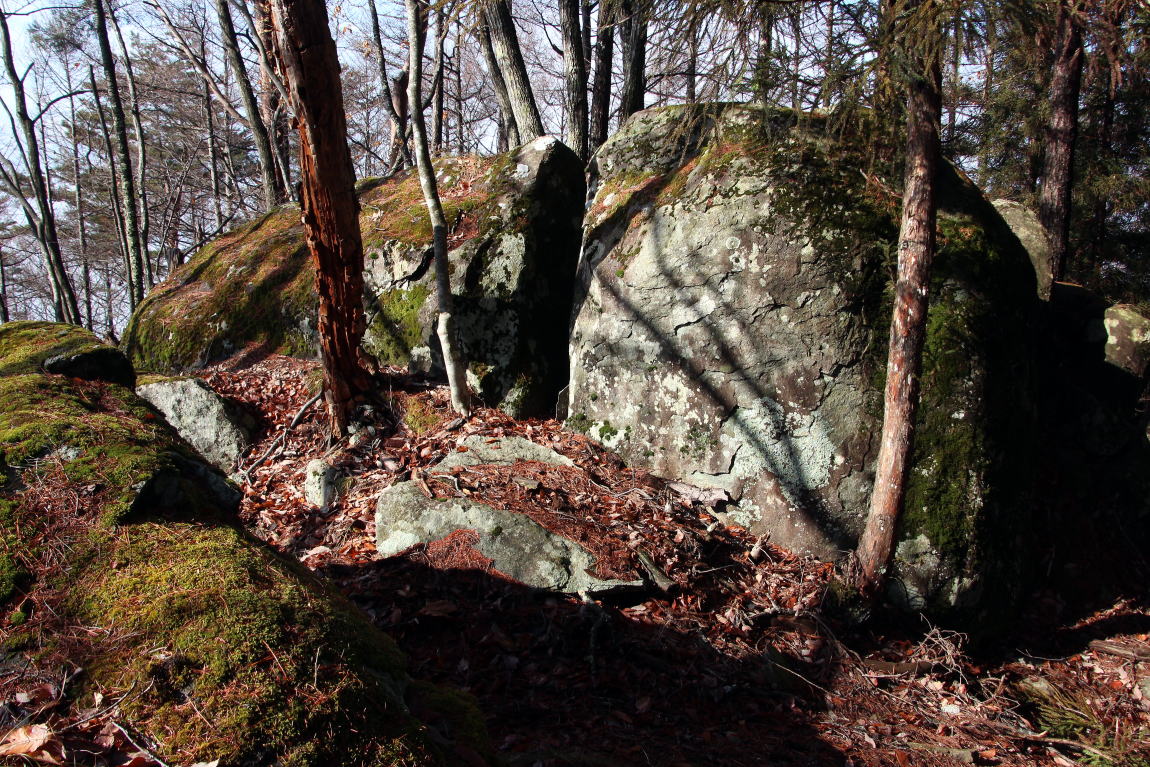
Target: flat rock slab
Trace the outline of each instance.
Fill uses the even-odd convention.
[[[236,467],[245,451],[250,447],[251,437],[245,416],[233,405],[213,391],[207,384],[196,378],[182,378],[155,382],[138,387],[137,394],[159,410],[171,426],[208,461],[225,472],[229,472]]]
[[[527,516],[462,498],[427,498],[415,482],[404,482],[386,489],[379,498],[376,511],[377,549],[382,556],[392,556],[414,545],[438,540],[458,530],[474,530],[479,537],[476,547],[482,555],[493,560],[493,568],[531,587],[568,593],[583,592],[595,593],[643,586],[642,581],[629,582],[597,578],[588,572],[596,564],[590,553],[574,542],[548,531]],[[494,440],[473,434],[459,442],[465,450],[448,455],[432,472],[442,472],[454,467],[481,465],[512,465],[521,461],[539,461],[555,465],[572,466],[570,460],[547,448],[522,438],[510,437]]]
[[[535,461],[558,466],[575,466],[571,460],[551,449],[521,437],[505,437],[494,440],[480,435],[471,435],[462,439],[458,444],[463,450],[449,454],[435,467],[435,471],[444,471],[452,468],[479,465],[492,465],[507,466],[522,461]]]

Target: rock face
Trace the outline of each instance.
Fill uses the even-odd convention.
[[[575,154],[553,138],[542,137],[513,152],[490,158],[445,158],[435,162],[448,225],[450,276],[462,348],[470,363],[472,384],[487,404],[501,406],[514,415],[553,415],[556,398],[568,379],[566,343],[571,301],[571,279],[578,256],[579,229],[585,197],[582,167]],[[206,247],[150,294],[136,311],[124,337],[124,347],[140,369],[163,373],[184,372],[248,347],[302,356],[316,355],[316,303],[314,281],[297,209],[289,205],[221,238]],[[439,354],[435,332],[434,270],[430,264],[431,228],[415,171],[404,171],[386,179],[366,180],[360,184],[361,224],[365,247],[367,330],[363,347],[382,363],[434,369]]]
[[[411,680],[398,647],[341,596],[243,531],[235,522],[239,491],[197,455],[130,389],[107,382],[82,382],[38,372],[6,372],[0,375],[0,546],[0,606],[6,615],[22,604],[36,605],[26,624],[5,626],[4,649],[7,659],[34,672],[43,658],[58,658],[60,636],[69,636],[68,656],[85,667],[71,690],[76,702],[106,690],[147,690],[123,704],[117,720],[139,733],[165,763],[380,765],[436,765],[486,763],[478,754],[490,752],[481,717],[465,696]],[[11,371],[39,352],[63,353],[59,326],[41,322],[35,332],[24,327],[24,343],[0,346],[0,370]],[[443,722],[441,734],[433,733],[409,711]],[[315,696],[301,705],[300,690]]]
[[[865,180],[861,148],[830,142],[815,123],[796,126],[791,115],[734,106],[654,109],[640,113],[600,149],[593,164],[594,199],[586,219],[571,347],[570,422],[617,450],[631,463],[698,486],[722,487],[737,500],[730,517],[788,547],[829,556],[853,546],[864,519],[877,449],[889,308],[886,279],[897,240],[897,196]],[[989,559],[985,532],[1010,520],[1006,505],[1025,494],[1030,470],[1024,463],[1030,377],[1025,342],[1036,300],[1032,270],[1017,240],[981,194],[947,167],[942,174],[941,249],[936,263],[917,440],[898,565],[908,602],[952,605],[975,599]]]
[[[234,405],[223,398],[198,378],[181,378],[142,385],[137,389],[137,394],[157,408],[173,428],[207,460],[223,471],[230,472],[237,468],[242,457],[251,444],[251,419]]]
[[[1045,231],[1034,212],[1020,203],[1003,199],[992,201],[996,209],[1019,240],[1029,257],[1035,272],[1039,297],[1044,300],[1050,300],[1053,281],[1050,247]]]
[[[582,168],[576,156],[554,137],[540,137],[513,153],[498,158],[479,183],[486,185],[485,197],[455,211],[457,230],[474,230],[473,237],[456,237],[449,255],[457,326],[464,357],[469,361],[470,383],[486,403],[498,404],[512,416],[552,416],[559,391],[567,382],[566,341],[585,190]],[[428,239],[397,235],[387,217],[395,215],[386,202],[374,209],[365,205],[367,252],[369,331],[364,346],[384,363],[440,369],[442,362],[435,329],[434,269],[429,268]],[[448,189],[470,173],[463,164],[441,170]]]
[[[91,332],[76,326],[42,322],[26,321],[0,324],[0,357],[5,361],[0,368],[0,375],[39,372],[44,372],[92,381],[106,381],[130,388],[135,384],[135,372],[131,363],[121,351],[102,342]]]
[[[377,549],[382,556],[391,556],[416,544],[438,540],[458,530],[473,530],[480,536],[476,546],[480,553],[492,560],[495,569],[529,586],[561,592],[593,592],[606,591],[622,586],[639,586],[643,584],[598,579],[587,571],[595,565],[592,556],[576,543],[548,531],[526,516],[460,498],[430,499],[423,494],[416,482],[405,482],[387,488],[379,498],[376,511]],[[452,467],[485,464],[511,465],[524,460],[571,466],[569,459],[526,439],[511,437],[491,445],[485,437],[470,436],[461,443],[465,450],[450,454],[433,470],[443,472]]]
[[[1106,352],[1106,361],[1126,371],[1143,383],[1150,368],[1150,318],[1131,305],[1119,304],[1106,309],[1103,320],[1107,335]]]

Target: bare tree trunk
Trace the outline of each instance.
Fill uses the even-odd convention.
[[[285,107],[288,100],[286,88],[274,70],[274,64],[271,59],[274,42],[270,8],[267,0],[254,0],[252,4],[255,10],[254,16],[249,10],[245,0],[238,0],[235,5],[241,12],[254,35],[253,40],[259,55],[260,79],[260,107],[261,117],[269,133],[278,185],[286,200],[293,186],[291,180],[290,145],[288,118]]]
[[[94,72],[94,67],[89,66],[89,80],[105,150],[109,160],[108,174],[113,216],[126,283],[128,286],[129,308],[134,311],[133,295],[130,286],[130,276],[132,272],[130,247],[128,243],[118,174],[115,170],[115,151]]]
[[[285,200],[286,192],[280,185],[280,179],[276,172],[275,160],[267,127],[261,117],[259,106],[252,88],[240,50],[228,0],[216,0],[216,10],[224,48],[236,77],[236,82],[258,154],[262,183],[265,210],[270,210]]]
[[[13,92],[14,117],[25,142],[22,151],[27,173],[27,182],[31,185],[36,203],[35,210],[20,196],[26,219],[38,242],[52,287],[54,311],[57,320],[79,325],[81,320],[76,297],[64,264],[59,242],[55,216],[40,156],[40,143],[36,135],[35,124],[28,111],[23,78],[17,73],[12,51],[10,34],[7,22],[8,14],[0,10],[0,38],[4,69]],[[10,178],[6,168],[5,181],[11,191],[18,192],[21,182],[16,178]]]
[[[432,226],[438,308],[437,329],[454,410],[465,417],[470,415],[470,399],[466,386],[466,363],[462,357],[454,327],[453,300],[450,288],[447,255],[447,227],[440,200],[434,169],[432,165],[422,110],[414,109],[411,118],[414,146],[419,179]],[[408,22],[409,66],[411,75],[408,86],[410,103],[418,105],[422,103],[421,88],[426,6],[421,7],[420,0],[405,0]]]
[[[443,94],[445,79],[445,41],[446,37],[445,20],[445,14],[441,8],[437,8],[435,12],[436,24],[436,34],[433,61],[432,98],[432,132],[431,146],[436,155],[441,154],[443,149],[443,122],[444,118],[443,109]]]
[[[133,205],[138,205],[139,239],[145,263],[146,279],[149,288],[155,284],[154,277],[148,253],[148,246],[150,230],[150,216],[147,185],[147,149],[141,117],[137,85],[130,57],[112,5],[108,5],[108,17],[112,24],[124,60],[126,80],[128,87],[129,109],[136,140],[136,155],[133,167],[135,175],[135,190],[138,197],[133,199]]]
[[[0,249],[0,323],[6,323],[10,321],[10,317],[8,305],[7,286],[7,282],[3,256],[3,251]]]
[[[566,85],[567,143],[585,163],[588,158],[588,128],[587,73],[580,26],[579,0],[559,0],[559,13],[563,42],[563,55]]]
[[[358,217],[359,209],[353,165],[346,137],[346,123],[338,57],[329,28],[325,0],[273,0],[273,21],[277,34],[277,54],[288,85],[298,124],[300,144],[299,157],[302,182],[302,220],[315,271],[319,304],[318,329],[332,436],[339,437],[346,433],[355,399],[369,390],[370,380],[360,360],[360,346],[366,325],[363,308],[363,250]]]
[[[600,0],[595,50],[595,69],[592,87],[592,97],[590,121],[589,152],[593,153],[606,141],[609,129],[611,97],[615,13],[614,9],[616,0]]]
[[[891,555],[898,521],[902,511],[914,434],[915,417],[918,404],[922,353],[926,336],[930,272],[935,250],[936,213],[935,180],[940,151],[939,124],[941,117],[940,31],[931,30],[920,53],[923,71],[916,73],[908,85],[906,171],[898,252],[898,269],[895,289],[884,401],[884,418],[879,456],[866,526],[857,551],[864,594],[877,595]]]
[[[391,146],[387,172],[393,170],[400,156],[410,165],[411,161],[410,153],[406,143],[407,120],[406,87],[406,70],[402,70],[397,79],[397,85],[402,81],[402,86],[393,90],[388,73],[377,8],[374,0],[369,0],[368,5],[370,16],[373,46],[377,60],[380,83],[384,93],[384,105],[388,112],[391,123]]]
[[[1046,132],[1044,164],[1038,202],[1038,213],[1051,247],[1051,265],[1053,280],[1064,279],[1069,249],[1074,154],[1078,130],[1078,107],[1084,56],[1081,25],[1076,16],[1077,10],[1065,1],[1060,3],[1056,41],[1057,47],[1053,64],[1050,87],[1050,116]]]
[[[500,142],[499,151],[506,151],[509,144],[517,147],[522,141],[515,123],[511,100],[508,90],[493,49],[489,25],[481,12],[479,22],[477,35],[484,58],[499,105],[501,117]]]
[[[624,77],[620,108],[620,125],[632,114],[643,109],[645,105],[646,83],[645,77],[647,37],[648,24],[647,19],[647,10],[643,4],[646,0],[622,0]]]
[[[209,87],[205,81],[203,85],[203,105],[209,157],[208,164],[213,202],[213,211],[216,230],[220,231],[223,227],[223,213],[221,203],[221,185],[219,175],[218,159],[219,153],[217,141],[211,95]]]
[[[688,48],[684,74],[685,80],[685,101],[689,104],[695,104],[697,100],[697,73],[698,51],[698,20],[693,16],[688,20],[687,37],[687,44]]]
[[[105,77],[108,87],[114,139],[116,144],[115,165],[119,179],[125,236],[128,248],[129,282],[130,304],[133,308],[142,301],[145,291],[145,258],[144,245],[141,240],[136,204],[136,187],[126,129],[123,103],[120,94],[115,64],[109,41],[103,0],[95,0],[96,18],[96,30]]]
[[[486,0],[480,9],[487,21],[492,47],[507,89],[511,108],[520,140],[526,142],[544,134],[543,126],[527,72],[514,23],[507,0]]]
[[[76,130],[75,98],[69,96],[69,122],[72,147],[72,165],[74,177],[74,187],[73,202],[76,213],[84,298],[84,326],[93,331],[92,310],[92,293],[87,235],[87,224],[81,188],[79,141]],[[66,85],[69,91],[73,90],[71,72],[69,68],[66,75]]]

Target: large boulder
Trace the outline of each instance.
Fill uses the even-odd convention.
[[[139,386],[135,392],[163,414],[168,423],[208,461],[223,471],[230,472],[238,467],[241,459],[252,443],[253,419],[234,403],[223,398],[198,378],[188,377],[153,381]]]
[[[1145,382],[1147,374],[1150,370],[1150,315],[1129,304],[1119,304],[1106,308],[1103,320],[1107,336],[1105,356],[1107,362],[1130,374],[1141,383]]]
[[[466,696],[412,681],[398,648],[345,599],[294,562],[285,560],[235,524],[239,493],[219,471],[205,464],[143,400],[125,386],[33,373],[0,375],[0,552],[0,660],[36,680],[63,667],[81,668],[60,705],[88,705],[94,694],[119,703],[117,719],[169,764],[393,765],[472,764],[485,751],[482,720]],[[437,735],[409,712],[414,709],[444,716]],[[45,324],[28,348],[47,348],[60,328]],[[9,364],[26,349],[0,355],[0,369]],[[38,708],[8,711],[11,716],[38,715]]]
[[[599,150],[591,168],[594,197],[586,221],[571,345],[572,373],[568,421],[658,475],[730,493],[730,518],[785,546],[831,558],[854,546],[865,516],[877,450],[890,311],[889,284],[897,242],[898,194],[868,173],[868,153],[849,138],[833,140],[818,120],[744,106],[654,108],[637,114]],[[1016,507],[1029,492],[1034,383],[1027,343],[1037,302],[1033,270],[1016,237],[976,189],[947,165],[940,173],[942,213],[914,453],[894,579],[911,605],[949,608],[974,602],[990,574],[1017,580],[1015,544],[1026,523]]]
[[[460,340],[470,366],[472,385],[488,404],[501,406],[514,415],[553,415],[555,402],[568,377],[566,346],[572,286],[585,193],[582,165],[572,151],[551,137],[541,137],[517,150],[490,158],[445,158],[435,161],[439,187],[448,224],[450,279]],[[296,206],[286,206],[208,245],[142,302],[125,333],[124,347],[141,370],[168,373],[190,370],[249,346],[301,356],[314,356],[317,342],[314,279]],[[430,224],[417,175],[410,169],[384,179],[366,180],[359,185],[365,257],[367,330],[363,345],[380,363],[437,369],[441,361],[435,329],[436,307]]]

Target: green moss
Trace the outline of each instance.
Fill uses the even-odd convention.
[[[404,403],[403,421],[412,432],[418,436],[429,433],[441,419],[439,414],[425,400],[415,397],[407,397]]]
[[[568,417],[564,424],[567,429],[586,434],[594,423],[585,413],[580,412]]]
[[[405,288],[398,288],[379,295],[373,307],[372,326],[364,347],[383,364],[405,366],[409,364],[411,351],[423,342],[423,327],[420,321],[420,312],[430,293],[430,287],[421,281]]]
[[[10,626],[19,626],[24,624],[28,620],[28,615],[20,610],[16,610],[9,614],[8,621]]]
[[[234,525],[230,509],[219,509],[220,497],[201,488],[208,471],[180,455],[177,437],[133,393],[111,384],[78,382],[42,374],[0,377],[0,445],[4,466],[23,472],[23,484],[34,487],[42,475],[33,460],[51,452],[60,455],[68,493],[79,499],[78,507],[57,518],[52,507],[28,508],[6,497],[0,505],[0,579],[15,584],[19,567],[32,568],[41,580],[31,585],[52,597],[52,611],[8,613],[10,627],[26,621],[31,633],[9,632],[2,650],[51,657],[51,636],[70,635],[69,659],[86,670],[79,696],[98,690],[122,695],[121,716],[172,763],[219,760],[226,764],[359,765],[443,764],[448,762],[421,722],[408,713],[405,659],[390,639],[373,627],[357,609],[295,562],[287,561]],[[443,703],[462,724],[457,737],[479,738],[474,748],[486,749],[481,720],[464,697]],[[50,614],[59,625],[47,632],[35,622]],[[51,550],[69,552],[63,561],[40,547],[51,537]],[[165,485],[141,482],[157,475],[172,479]],[[22,534],[20,541],[8,532],[18,526]],[[0,489],[11,497],[15,482]]]
[[[46,360],[56,355],[70,355],[105,347],[91,332],[76,326],[57,323],[30,321],[20,321],[0,324],[0,376],[41,372],[41,367]]]

